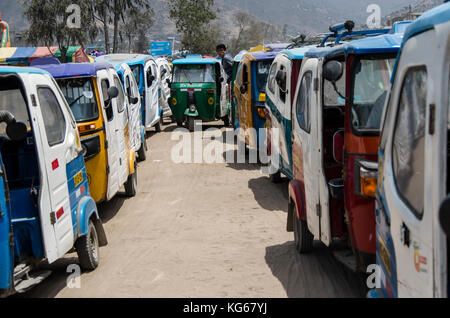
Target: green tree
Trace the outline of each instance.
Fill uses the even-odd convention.
[[[169,17],[175,22],[177,30],[182,36],[181,43],[184,49],[188,50],[192,53],[212,53],[215,49],[215,43],[218,33],[218,29],[213,27],[210,23],[217,18],[216,17],[217,9],[214,9],[214,0],[169,0]]]
[[[93,27],[94,23],[94,18],[90,9],[91,5],[90,0],[25,0],[23,3],[25,10],[24,14],[28,18],[30,25],[26,33],[27,41],[37,46],[40,45],[50,46],[56,43],[61,51],[61,61],[65,63],[66,54],[69,46],[74,45],[79,45],[83,46],[88,40],[92,40],[96,35],[96,29]],[[79,25],[74,26],[72,19],[74,12],[67,9],[76,4],[81,9],[76,13],[75,23],[80,22]]]
[[[125,23],[129,19],[127,15],[131,10],[135,10],[144,14],[146,13],[150,14],[154,13],[150,5],[150,0],[92,0],[92,9],[96,19],[102,26],[103,32],[105,39],[105,48],[109,53],[110,47],[109,29],[112,24],[113,34],[112,49],[114,53],[117,53],[119,46],[119,40],[121,24],[120,22]]]
[[[154,13],[153,9],[142,11],[135,8],[129,8],[126,16],[125,21],[122,28],[124,34],[128,41],[128,51],[131,52],[133,40],[141,34],[141,41],[143,32],[145,36],[146,31],[153,26],[154,22]]]
[[[148,40],[146,34],[144,30],[140,30],[138,34],[138,38],[136,42],[135,43],[135,52],[138,53],[146,54],[148,53],[149,45]]]

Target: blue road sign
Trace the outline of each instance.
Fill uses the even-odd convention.
[[[166,41],[168,42],[152,42],[150,46],[151,50],[151,55],[154,56],[167,55],[171,55],[172,53],[172,45],[170,41]]]

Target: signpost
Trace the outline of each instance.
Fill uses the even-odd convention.
[[[166,41],[164,42],[152,42],[150,46],[151,50],[151,55],[153,56],[172,55],[172,44],[170,41]]]

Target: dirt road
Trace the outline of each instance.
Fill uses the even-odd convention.
[[[48,267],[54,272],[46,281],[22,296],[31,297],[365,297],[357,276],[350,273],[333,258],[328,249],[317,243],[315,253],[300,256],[296,254],[293,241],[293,234],[285,232],[287,207],[287,182],[277,185],[271,184],[267,176],[261,174],[260,167],[254,164],[174,164],[171,159],[171,149],[177,142],[171,140],[171,133],[175,127],[167,125],[162,133],[152,135],[148,140],[149,149],[147,161],[138,166],[138,195],[131,199],[120,196],[98,207],[108,236],[109,245],[101,249],[101,261],[98,269],[90,273],[82,273],[80,289],[66,288],[67,266],[77,262],[76,254],[72,254]]]

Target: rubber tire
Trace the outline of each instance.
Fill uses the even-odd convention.
[[[162,131],[162,118],[161,116],[159,121],[155,126],[155,131],[158,133]]]
[[[141,145],[140,150],[139,148],[137,155],[138,153],[138,161],[141,162],[145,161],[147,157],[146,158],[146,153],[148,149],[147,144],[147,142],[145,138]]]
[[[226,127],[230,127],[231,122],[230,119],[229,115],[227,115],[227,116],[223,118],[225,128]]]
[[[190,132],[194,132],[195,128],[195,118],[193,117],[188,117],[188,128]]]
[[[80,265],[83,270],[88,271],[93,271],[98,267],[99,263],[100,253],[98,240],[98,236],[94,224],[90,219],[88,227],[88,234],[79,238],[78,239],[75,244],[75,248],[78,255]],[[97,250],[95,254],[93,250]],[[94,255],[97,254],[97,256]]]
[[[124,186],[125,188],[126,195],[129,197],[135,197],[137,192],[137,168],[135,165],[135,171],[133,174],[129,175],[128,179]]]
[[[294,236],[296,247],[297,252],[300,254],[309,253],[313,248],[313,243],[314,237],[309,230],[307,224],[306,220],[299,220],[294,209],[293,218]],[[294,208],[295,210],[295,205]]]
[[[269,177],[271,182],[275,184],[278,184],[282,182],[281,172],[279,171],[274,174],[270,174]]]

